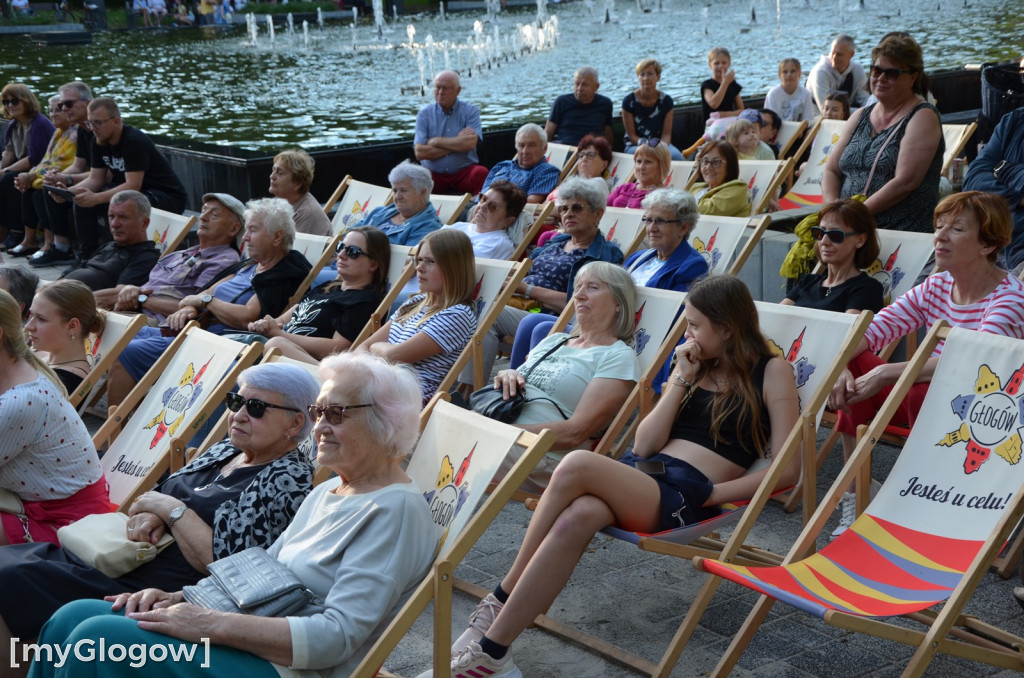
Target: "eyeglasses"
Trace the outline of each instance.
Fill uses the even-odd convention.
[[[369,257],[369,254],[357,246],[351,245],[346,245],[342,242],[339,242],[336,247],[335,254],[338,255],[344,252],[346,257],[353,260],[365,255]]]
[[[80,99],[73,100],[63,100],[59,102],[59,106],[65,109],[70,109],[74,107],[74,105],[80,101]]]
[[[595,151],[582,151],[577,154],[580,159],[585,159],[592,160],[598,157],[599,154]]]
[[[267,403],[261,400],[255,399],[246,399],[237,393],[228,393],[225,397],[225,403],[228,409],[232,412],[239,412],[244,405],[249,415],[256,419],[262,418],[267,408],[286,410],[296,412],[302,412],[299,409]]]
[[[714,157],[716,158],[701,158],[699,162],[701,167],[707,167],[716,168],[722,165],[723,161],[721,158]]]
[[[682,220],[678,219],[666,219],[658,217],[649,217],[645,215],[640,218],[640,223],[645,226],[652,225],[659,227],[659,228],[671,223],[682,223]]]
[[[893,68],[882,68],[876,65],[871,65],[871,73],[873,77],[878,78],[885,76],[885,78],[890,80],[898,78],[901,74],[910,74],[914,72],[913,70],[908,70]]]
[[[477,209],[482,209],[490,211],[494,211],[505,207],[496,200],[488,199],[485,195],[481,195],[479,199]]]
[[[14,98],[10,99],[6,99],[0,100],[3,106],[8,107],[14,107],[20,103],[20,99]]]
[[[559,215],[563,215],[566,213],[571,211],[575,215],[580,215],[586,207],[581,203],[577,202],[575,203],[558,205],[556,210]]]
[[[810,229],[813,237],[816,241],[819,241],[826,237],[834,244],[839,244],[844,242],[847,236],[852,236],[857,234],[853,232],[846,232],[840,229],[831,229],[827,230],[820,227],[813,227]]]
[[[329,405],[325,407],[321,407],[314,405],[309,405],[306,410],[310,418],[316,423],[323,416],[329,425],[337,426],[343,423],[345,415],[348,410],[367,407],[371,407],[373,404],[362,404],[358,405],[345,406],[337,405]]]
[[[640,138],[637,143],[637,146],[648,146],[653,149],[657,147],[661,142],[661,138]]]
[[[96,130],[94,129],[101,127],[111,120],[113,118],[109,118],[102,120],[87,120],[85,124],[90,129]]]
[[[433,268],[437,263],[435,259],[422,257],[416,257],[414,260],[417,268],[422,266],[423,268],[428,270]]]

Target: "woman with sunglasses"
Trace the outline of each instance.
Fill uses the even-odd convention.
[[[109,645],[162,647],[166,654],[175,655],[201,637],[210,639],[209,651],[198,650],[192,660],[164,663],[164,673],[180,676],[275,678],[280,675],[350,677],[370,647],[428,573],[440,538],[420,488],[402,471],[401,462],[411,451],[419,434],[420,393],[415,375],[407,368],[364,354],[345,353],[327,358],[320,369],[325,382],[309,411],[314,418],[318,465],[336,473],[310,493],[289,527],[266,552],[291,570],[305,588],[322,601],[322,608],[284,617],[269,617],[210,610],[185,602],[183,593],[171,586],[108,597],[108,601],[79,601],[61,609],[42,632],[41,641],[76,644],[83,633]],[[59,670],[53,661],[33,667],[37,676],[86,675],[89,663],[75,657]],[[126,676],[134,670],[126,663],[104,665],[103,675]]]
[[[364,327],[386,293],[391,251],[388,237],[375,227],[361,226],[349,229],[336,249],[337,277],[311,290],[295,305],[276,318],[268,315],[249,324],[248,330],[267,338],[267,348],[277,348],[287,357],[315,364],[328,355],[348,349]]]
[[[798,279],[781,304],[856,314],[863,310],[879,311],[884,304],[882,284],[864,271],[876,261],[880,250],[874,219],[866,207],[858,200],[842,199],[824,206],[819,213],[819,225],[812,228],[811,233],[815,241],[816,259],[826,266],[826,273],[808,273]]]
[[[156,543],[164,533],[173,536],[175,541],[151,561],[116,579],[84,564],[53,543],[21,544],[0,548],[0,578],[4,583],[4,595],[0,597],[0,663],[10,668],[11,638],[35,638],[49,617],[67,602],[135,592],[155,585],[174,590],[201,580],[212,561],[254,546],[267,548],[283,533],[312,488],[314,466],[298,448],[313,427],[305,409],[318,393],[317,381],[303,368],[268,362],[241,372],[237,393],[228,394],[229,436],[137,499],[128,510],[126,539]]]
[[[671,169],[671,156],[667,145],[657,138],[652,139],[640,139],[637,149],[634,153],[633,182],[621,184],[609,195],[607,203],[608,207],[627,207],[637,209],[641,208],[642,202],[648,193],[663,187]]]
[[[859,194],[868,196],[865,204],[875,218],[878,228],[927,232],[931,226],[931,215],[939,199],[939,182],[944,146],[938,110],[924,99],[923,62],[921,49],[911,36],[893,35],[882,40],[872,52],[871,87],[877,102],[857,110],[845,124],[826,164],[822,184],[822,194],[825,203]]]
[[[53,123],[42,113],[36,96],[26,85],[19,83],[9,83],[0,90],[0,102],[3,108],[3,117],[10,121],[5,131],[0,162],[0,226],[7,234],[0,245],[0,249],[15,252],[20,255],[26,253],[27,248],[18,249],[24,236],[25,226],[21,192],[14,186],[17,175],[39,164],[43,158],[55,129]],[[36,223],[29,226],[35,229]]]
[[[698,201],[698,211],[704,215],[746,217],[750,215],[751,206],[747,184],[739,179],[739,165],[738,156],[733,146],[724,140],[710,140],[702,146],[697,157],[695,182],[689,189]]]

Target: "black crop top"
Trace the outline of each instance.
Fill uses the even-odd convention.
[[[710,429],[710,420],[712,403],[715,393],[696,386],[686,406],[681,410],[674,421],[669,435],[670,439],[679,439],[689,441],[706,448],[734,463],[748,469],[759,457],[756,452],[757,447],[752,431],[739,431],[738,421],[739,413],[734,411],[723,421],[719,431],[719,440],[715,440]],[[769,416],[762,397],[766,365],[771,358],[766,356],[758,364],[751,375],[759,395],[761,426],[766,440],[770,438],[770,423]]]

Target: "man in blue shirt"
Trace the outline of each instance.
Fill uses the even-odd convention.
[[[518,129],[515,137],[516,149],[516,159],[497,162],[488,175],[480,192],[485,192],[494,180],[505,179],[519,186],[526,194],[528,203],[540,203],[546,200],[547,196],[557,185],[560,173],[560,169],[545,161],[544,157],[547,147],[547,136],[541,127],[533,123],[526,123]]]
[[[586,134],[603,135],[612,145],[612,103],[610,99],[597,93],[599,86],[598,73],[596,69],[591,67],[582,67],[575,72],[573,93],[559,96],[555,101],[545,127],[545,131],[549,139],[554,142],[576,146]]]
[[[461,90],[460,77],[453,71],[443,71],[434,78],[434,90],[435,102],[422,108],[417,115],[414,142],[414,151],[416,159],[431,172],[435,192],[460,194],[464,193],[479,194],[488,172],[478,161],[476,146],[482,135],[479,108],[457,98]]]

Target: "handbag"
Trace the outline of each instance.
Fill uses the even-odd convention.
[[[61,547],[89,566],[99,570],[111,578],[118,578],[152,560],[175,541],[167,531],[155,544],[143,541],[132,541],[126,537],[128,516],[123,513],[115,512],[89,515],[58,529],[57,534]]]
[[[552,403],[565,420],[569,419],[558,405],[549,398],[540,397],[531,399],[525,398],[524,389],[518,389],[516,394],[504,399],[501,390],[496,389],[492,386],[487,386],[470,394],[469,400],[470,408],[479,414],[506,424],[514,423],[520,415],[526,403],[541,400],[546,400]],[[524,380],[528,380],[529,376],[536,367],[553,353],[564,345],[570,339],[566,338],[550,349],[524,374]]]
[[[24,506],[19,496],[15,493],[6,489],[0,488],[0,512],[16,515],[24,515]]]
[[[262,547],[252,547],[216,561],[207,567],[211,574],[198,582],[195,586],[185,586],[182,591],[186,601],[209,609],[267,617],[297,616],[307,616],[324,611],[322,599],[305,587],[301,581],[288,567],[269,555]]]

